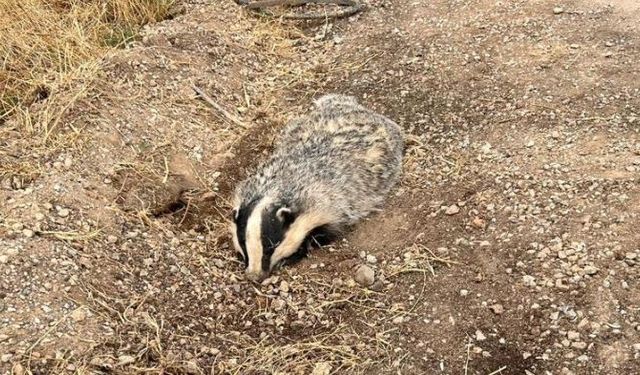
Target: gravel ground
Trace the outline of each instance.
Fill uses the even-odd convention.
[[[335,23],[283,23],[246,14],[233,3],[188,2],[183,15],[147,28],[142,39],[108,57],[81,100],[61,119],[59,130],[46,144],[36,143],[9,122],[0,137],[0,160],[10,172],[1,177],[0,238],[0,374],[97,373],[374,374],[640,374],[640,127],[640,7],[633,1],[422,1],[369,0],[367,12]],[[350,93],[397,121],[407,133],[404,177],[383,212],[370,218],[334,245],[318,250],[300,264],[283,269],[257,287],[245,281],[230,244],[225,222],[231,188],[269,151],[275,134],[287,119],[306,110],[312,98],[327,92]],[[193,94],[193,82],[243,122],[230,122]],[[63,99],[74,94],[70,87],[51,94]]]

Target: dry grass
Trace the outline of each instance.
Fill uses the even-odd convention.
[[[63,0],[5,0],[0,3],[0,52],[1,56],[0,83],[0,123],[12,116],[18,117],[17,123],[29,131],[44,132],[46,137],[55,129],[61,117],[68,109],[86,90],[86,85],[80,85],[76,92],[66,96],[66,103],[49,103],[46,113],[34,119],[29,112],[29,106],[36,101],[55,101],[56,94],[78,80],[88,84],[96,73],[99,60],[111,49],[122,45],[134,37],[142,25],[166,18],[175,0],[95,0],[85,1]]]

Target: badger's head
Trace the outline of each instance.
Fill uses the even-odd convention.
[[[326,225],[330,219],[327,214],[304,212],[289,203],[269,197],[258,197],[243,201],[234,206],[232,213],[231,233],[235,249],[243,259],[246,269],[245,273],[247,278],[255,282],[260,282],[269,276],[272,271],[285,262],[299,259],[305,255],[308,248],[312,241],[320,243],[330,239]]]

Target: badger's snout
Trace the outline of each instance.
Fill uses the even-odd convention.
[[[247,279],[256,283],[260,283],[268,277],[268,273],[261,270],[257,271],[255,271],[247,269],[245,272],[245,275]]]

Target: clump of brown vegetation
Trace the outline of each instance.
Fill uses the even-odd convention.
[[[28,107],[35,102],[45,100],[54,92],[74,81],[90,79],[96,71],[97,63],[110,50],[124,45],[134,37],[143,25],[170,17],[175,0],[93,0],[85,1],[63,0],[5,0],[0,3],[0,123],[12,116],[18,116],[26,129],[48,132],[66,106],[62,105],[45,112],[47,118],[34,120],[29,116]],[[71,97],[82,95],[82,84],[80,91]]]

